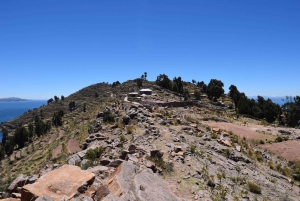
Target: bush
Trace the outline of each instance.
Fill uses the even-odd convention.
[[[249,191],[256,194],[261,194],[261,187],[255,183],[251,181],[249,181],[247,182],[249,190]]]
[[[174,171],[174,164],[171,162],[166,162],[162,159],[164,158],[154,157],[150,157],[147,159],[155,163],[157,167],[159,167],[166,173],[170,173]]]
[[[191,153],[195,153],[196,149],[196,146],[195,145],[191,145],[190,150]]]
[[[84,164],[83,164],[81,168],[82,170],[86,170],[90,167],[93,167],[94,166],[94,162],[90,160],[88,161]]]
[[[126,139],[124,135],[121,135],[120,138],[121,143],[124,143]]]
[[[101,147],[98,147],[94,149],[88,149],[86,153],[85,158],[89,160],[94,161],[97,159],[99,159],[104,151],[104,148],[100,146]]]
[[[212,139],[217,139],[218,136],[216,135],[218,134],[212,133],[211,136]]]
[[[279,136],[274,140],[277,142],[282,142],[283,140],[284,139],[280,136]]]
[[[133,126],[127,126],[126,129],[127,134],[132,134],[134,129]]]

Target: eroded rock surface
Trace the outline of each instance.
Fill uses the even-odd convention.
[[[51,198],[55,201],[56,200],[61,200],[65,199],[66,200],[70,199],[75,196],[78,190],[83,188],[83,187],[92,184],[95,177],[95,174],[85,171],[81,170],[79,167],[70,165],[64,165],[64,166],[49,172],[37,180],[37,182],[33,184],[26,185],[22,188],[21,193],[22,197],[22,201],[30,201],[34,200],[43,195]]]

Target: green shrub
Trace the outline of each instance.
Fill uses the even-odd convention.
[[[190,150],[191,153],[195,153],[196,151],[196,146],[195,145],[191,145]]]
[[[214,133],[212,133],[211,136],[212,139],[217,139],[218,135]]]
[[[247,182],[249,190],[249,191],[256,194],[261,194],[261,187],[257,184],[251,181],[249,181]]]
[[[120,138],[121,143],[124,143],[126,139],[124,135],[121,135]]]
[[[86,153],[85,158],[89,160],[94,161],[97,159],[99,159],[104,151],[104,148],[100,146],[101,147],[98,147],[94,149],[88,149]]]
[[[170,173],[174,171],[174,164],[171,162],[166,162],[162,159],[164,158],[152,157],[151,157],[147,158],[147,159],[155,163],[157,167],[161,168],[165,173]]]
[[[81,168],[82,170],[86,170],[90,167],[91,167],[95,166],[93,161],[90,160],[88,161],[84,164],[83,164]]]
[[[277,142],[282,142],[283,140],[284,139],[280,136],[279,136],[274,140]]]

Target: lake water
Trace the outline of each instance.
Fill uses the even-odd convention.
[[[39,108],[40,106],[48,104],[46,100],[31,100],[33,101],[29,101],[11,102],[0,102],[0,123],[3,122],[5,122],[13,119],[23,114],[29,110],[31,110],[35,108]],[[2,132],[0,132],[0,141],[2,141]]]

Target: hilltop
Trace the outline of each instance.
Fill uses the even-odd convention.
[[[51,101],[47,105],[29,112],[11,121],[5,123],[0,126],[8,131],[8,136],[18,138],[20,133],[26,134],[25,142],[15,144],[11,154],[2,160],[0,171],[2,197],[12,197],[23,200],[48,199],[59,200],[63,199],[74,200],[216,200],[299,200],[300,165],[298,156],[300,129],[285,127],[248,115],[237,114],[235,106],[229,95],[222,94],[219,98],[209,98],[209,93],[201,92],[203,84],[190,83],[175,79],[177,85],[172,82],[172,89],[166,81],[162,87],[159,83],[137,79],[122,83],[116,82],[112,84],[100,83],[86,87],[66,97]],[[53,125],[40,133],[36,125],[49,125]],[[140,89],[144,89],[149,94],[141,95]]]

